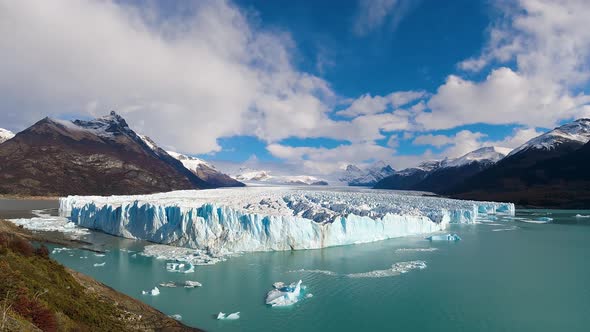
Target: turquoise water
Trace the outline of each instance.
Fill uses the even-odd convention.
[[[420,331],[587,331],[590,319],[590,218],[575,218],[575,214],[590,215],[589,211],[521,210],[517,212],[517,218],[534,219],[545,216],[555,219],[550,224],[535,224],[509,220],[499,220],[473,225],[454,225],[450,231],[459,233],[463,240],[455,243],[431,243],[420,237],[397,239],[368,244],[302,251],[245,254],[211,266],[197,266],[195,273],[183,274],[167,272],[164,261],[133,254],[142,249],[145,243],[95,234],[109,250],[104,257],[98,257],[92,252],[77,250],[59,252],[51,255],[64,265],[89,275],[114,288],[151,305],[168,314],[181,314],[183,323],[214,331],[379,331],[383,330]],[[264,303],[265,295],[276,281],[294,282],[301,278],[312,296],[288,308],[267,307]],[[427,267],[396,276],[381,278],[348,278],[346,274],[383,270],[395,263],[416,260],[426,261]],[[193,289],[159,287],[162,294],[153,297],[141,295],[141,291],[151,289],[160,282],[194,280],[202,283],[204,287]],[[228,313],[241,311],[241,319],[234,321],[219,321],[214,318],[219,311]],[[436,248],[435,251],[399,251],[403,248]],[[288,272],[301,269],[330,271],[334,274],[311,272]],[[107,263],[101,267],[94,267],[96,263]]]

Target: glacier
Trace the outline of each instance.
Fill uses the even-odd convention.
[[[156,243],[202,250],[212,255],[241,252],[310,249],[371,242],[405,236],[433,233],[445,230],[450,223],[474,223],[479,215],[498,214],[514,215],[514,203],[481,202],[409,195],[392,192],[338,190],[334,188],[313,190],[293,187],[247,187],[204,190],[192,190],[146,195],[124,196],[70,196],[60,199],[60,214],[79,226],[126,238],[147,240]]]

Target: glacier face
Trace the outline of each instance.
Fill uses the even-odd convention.
[[[96,196],[71,196],[60,199],[60,213],[80,226],[127,238],[140,239],[158,243],[199,249],[218,253],[303,249],[311,249],[384,240],[390,238],[430,233],[444,230],[451,223],[473,223],[478,215],[499,213],[514,214],[514,205],[510,203],[477,202],[405,195],[381,191],[361,192],[322,190],[311,190],[283,187],[255,187],[172,192],[149,195],[100,197]]]

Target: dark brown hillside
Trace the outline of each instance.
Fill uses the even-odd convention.
[[[185,168],[175,159],[167,155],[161,156],[156,153],[134,132],[130,129],[124,119],[113,112],[109,115],[92,121],[62,121],[45,118],[4,143],[0,147],[0,194],[34,195],[90,195],[139,194],[184,189],[206,188],[211,186]]]

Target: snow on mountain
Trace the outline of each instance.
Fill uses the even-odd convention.
[[[195,157],[189,156],[172,151],[166,151],[168,154],[182,162],[183,165],[188,169],[192,171],[192,170],[196,170],[200,168],[205,166],[206,167],[214,169],[215,167],[212,165],[201,159]]]
[[[270,172],[262,170],[258,170],[240,169],[240,174],[235,175],[234,178],[241,181],[266,181],[272,178],[270,174]]]
[[[246,168],[241,168],[238,175],[233,176],[236,180],[255,183],[275,184],[286,185],[326,185],[329,183],[324,180],[311,175],[272,175],[270,171],[262,170],[253,170]]]
[[[419,172],[420,173],[428,173],[433,171],[439,168],[443,165],[444,161],[438,160],[428,160],[430,161],[425,161],[414,167],[404,169],[397,172],[395,173],[401,176],[410,176],[415,174]]]
[[[8,130],[1,128],[0,129],[0,144],[14,137],[15,135],[15,134]]]
[[[357,165],[347,165],[343,173],[338,180],[345,182],[349,185],[354,186],[371,186],[375,184],[382,179],[391,175],[395,173],[395,170],[389,165],[382,161],[379,161],[361,170]]]
[[[490,164],[495,163],[510,153],[512,149],[501,147],[492,146],[490,147],[485,147],[475,150],[464,155],[458,158],[448,159],[443,162],[442,167],[446,168],[451,167],[458,167],[462,166],[467,165],[474,162],[486,163]]]
[[[553,150],[562,144],[571,143],[576,143],[582,145],[590,141],[590,119],[586,118],[582,118],[572,122],[568,123],[530,140],[512,151],[509,156],[514,155],[522,151],[531,149],[540,150]]]
[[[217,252],[238,252],[309,249],[377,241],[397,237],[429,233],[444,230],[451,223],[474,223],[479,214],[508,213],[514,215],[514,205],[509,203],[477,202],[376,192],[363,192],[308,190],[285,187],[251,187],[216,190],[203,190],[181,191],[148,195],[99,197],[95,196],[71,196],[60,199],[60,213],[82,227],[97,229],[113,235]]]

